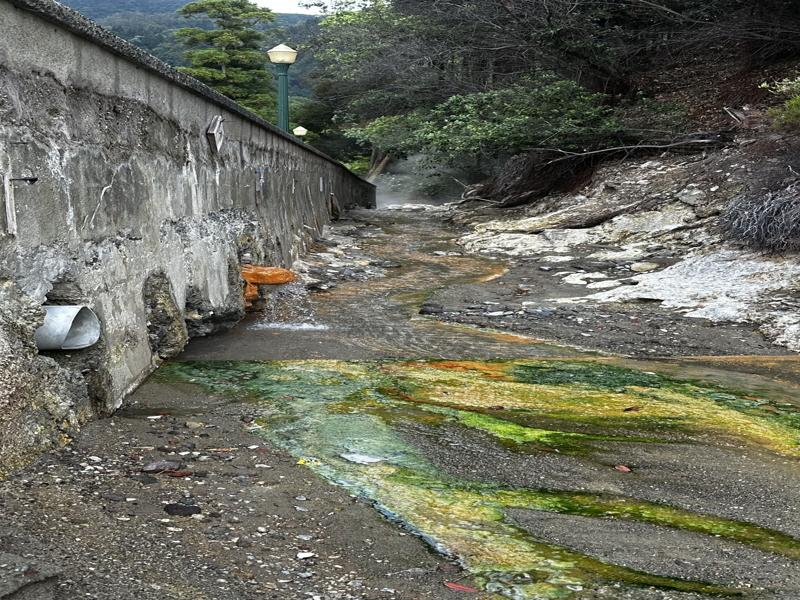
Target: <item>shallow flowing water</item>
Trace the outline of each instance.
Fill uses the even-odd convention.
[[[169,363],[158,373],[161,380],[195,383],[212,392],[252,403],[258,410],[257,431],[324,478],[372,501],[378,510],[417,533],[438,550],[458,559],[486,592],[514,599],[607,598],[685,598],[750,595],[747,577],[691,577],[672,565],[636,566],[637,560],[616,561],[579,548],[580,542],[559,542],[516,517],[519,511],[534,522],[543,515],[635,524],[678,533],[687,544],[703,538],[711,551],[750,552],[768,565],[783,560],[795,570],[800,563],[800,518],[797,514],[800,447],[800,397],[792,361],[706,358],[689,361],[642,362],[595,356],[513,335],[448,325],[416,316],[418,305],[438,286],[489,279],[503,272],[504,265],[481,258],[431,255],[431,249],[447,248],[447,232],[421,220],[413,231],[391,228],[363,245],[371,252],[404,264],[383,279],[349,283],[309,301],[310,318],[274,324],[271,318],[191,350],[186,361]],[[781,565],[752,598],[779,598],[800,583],[782,575]],[[745,363],[761,374],[740,374]]]

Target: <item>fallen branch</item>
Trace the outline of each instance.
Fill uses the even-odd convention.
[[[720,145],[724,142],[718,139],[701,139],[697,140],[689,140],[664,144],[641,144],[621,146],[579,153],[553,148],[531,148],[530,151],[553,152],[565,155],[545,163],[548,165],[574,158],[595,156],[620,152],[628,152],[636,150],[665,150],[700,145],[707,147]]]
[[[471,186],[464,185],[465,189],[461,196],[460,201],[453,203],[457,206],[473,201],[493,204],[498,205],[503,203],[500,201],[483,198],[477,195],[482,187],[481,185]]]
[[[527,153],[515,156],[505,165],[501,173],[480,187],[481,197],[499,201],[498,206],[509,208],[526,204],[555,192],[573,192],[590,181],[598,164],[614,156],[625,158],[634,154],[644,154],[685,149],[694,152],[724,145],[730,141],[731,131],[697,132],[668,140],[658,140],[581,152],[577,152],[556,148],[528,148]]]

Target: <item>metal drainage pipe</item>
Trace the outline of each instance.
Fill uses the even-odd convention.
[[[87,348],[95,344],[99,340],[101,332],[100,321],[92,310],[85,306],[61,306],[53,305],[43,307],[46,311],[46,316],[43,325],[38,328],[35,334],[35,342],[39,350],[77,350]]]

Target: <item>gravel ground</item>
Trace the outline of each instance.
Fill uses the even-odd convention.
[[[658,303],[562,303],[555,300],[584,295],[586,291],[565,283],[552,275],[554,271],[561,273],[602,272],[608,265],[592,264],[579,260],[569,263],[552,264],[542,260],[510,259],[508,272],[496,280],[479,284],[467,284],[437,291],[423,308],[423,312],[445,321],[510,331],[567,345],[621,355],[652,358],[657,357],[711,355],[784,355],[790,352],[769,342],[754,326],[730,323],[722,324],[701,319],[685,317],[676,310],[662,308]]]
[[[148,383],[135,394],[135,406],[108,420],[87,425],[79,439],[60,452],[48,453],[32,466],[0,484],[0,552],[1,598],[113,599],[117,600],[372,599],[462,598],[443,584],[465,578],[458,566],[430,552],[423,542],[377,515],[370,506],[316,477],[293,459],[247,431],[252,427],[247,404],[230,404],[187,388]],[[143,473],[152,462],[175,462],[170,473]]]

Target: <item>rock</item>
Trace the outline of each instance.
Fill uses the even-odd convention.
[[[161,473],[167,471],[178,471],[182,467],[181,462],[161,460],[149,463],[142,468],[142,472],[147,473]]]
[[[444,312],[444,308],[441,304],[427,303],[422,305],[419,311],[419,315],[434,315],[441,314]]]
[[[196,429],[201,429],[205,427],[205,424],[201,422],[195,421],[187,421],[184,425],[189,429],[195,430]]]
[[[394,269],[401,268],[403,264],[391,261],[385,260],[383,261],[370,261],[370,266],[377,266],[386,269]]]
[[[172,516],[192,517],[190,516],[201,514],[202,510],[199,506],[180,503],[174,503],[172,504],[168,504],[164,506],[164,511]]]
[[[692,188],[686,188],[677,194],[678,199],[685,204],[692,206],[696,206],[702,203],[706,197],[706,193],[700,189]]]
[[[85,380],[73,371],[59,366],[54,360],[39,355],[34,344],[34,333],[43,321],[44,312],[40,306],[45,294],[38,301],[25,294],[12,282],[0,277],[0,351],[0,439],[0,481],[12,471],[53,446],[56,440],[72,436],[79,430],[80,414],[93,414]],[[0,249],[2,269],[10,269],[14,261]],[[37,269],[31,269],[31,276],[47,281]]]
[[[549,317],[555,314],[555,310],[543,308],[538,308],[534,309],[526,308],[525,311],[526,314],[533,315],[539,317]]]
[[[599,279],[607,279],[608,275],[598,272],[593,273],[573,273],[562,278],[565,283],[573,285],[586,285],[590,280]]]
[[[150,275],[145,281],[143,288],[143,295],[146,307],[148,337],[151,349],[162,358],[168,358],[176,355],[182,351],[189,339],[187,327],[181,311],[176,304],[169,279],[163,272],[157,272]]]
[[[589,289],[611,289],[622,285],[622,282],[618,280],[608,280],[606,281],[599,281],[588,284],[587,287]]]
[[[652,271],[659,269],[661,265],[657,263],[649,262],[638,262],[634,263],[630,266],[630,270],[637,273],[644,273]]]

